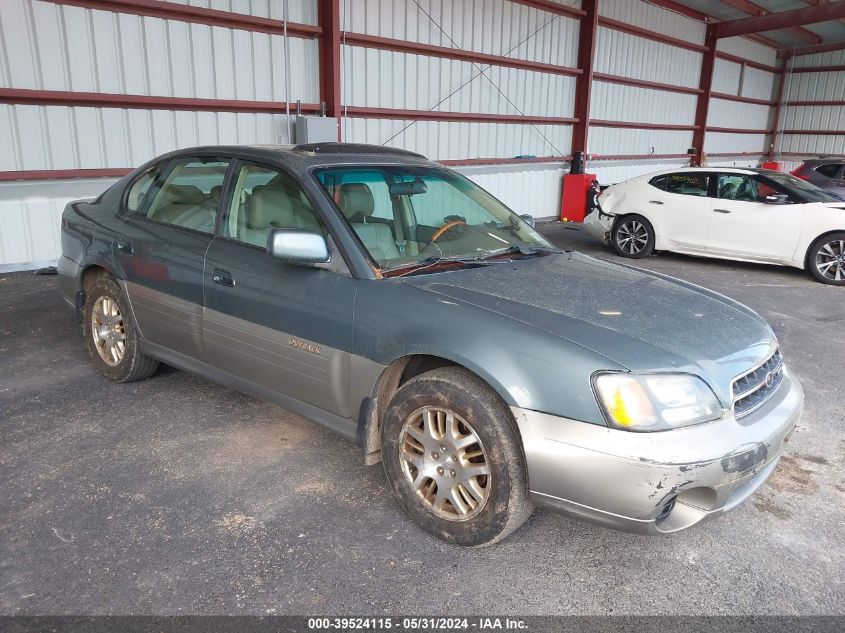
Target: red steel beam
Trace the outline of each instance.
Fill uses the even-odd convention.
[[[663,91],[690,94],[699,94],[700,90],[696,88],[667,84],[608,74],[594,72],[593,77],[594,81],[626,85]]]
[[[318,9],[318,21],[323,33],[319,46],[320,97],[326,108],[327,116],[335,118],[337,122],[337,140],[341,141],[341,131],[340,120],[341,114],[340,49],[341,45],[340,28],[340,0],[319,0]]]
[[[793,73],[825,72],[845,72],[845,65],[836,65],[832,66],[796,67],[792,68],[789,72]]]
[[[198,7],[159,0],[45,0],[54,3],[108,11],[194,23],[275,34],[284,34],[285,30],[283,21],[226,11]],[[312,38],[321,34],[320,27],[311,25],[287,22],[287,32],[289,36],[303,38]]]
[[[720,133],[743,134],[760,134],[767,135],[771,134],[771,130],[767,129],[759,130],[761,129],[735,128],[721,127],[711,126],[707,126],[705,131]]]
[[[297,105],[280,102],[212,99],[101,93],[0,88],[0,103],[57,106],[103,107],[108,108],[192,111],[213,111],[259,113],[284,113],[287,106],[294,109]],[[320,104],[299,104],[302,110],[308,112],[320,112]]]
[[[782,29],[809,24],[845,18],[845,2],[839,2],[823,4],[803,8],[725,22],[717,23],[717,38],[722,38]]]
[[[662,130],[685,131],[692,131],[696,129],[695,125],[664,124],[654,123],[619,121],[591,119],[590,124],[595,127],[606,127],[624,129],[643,129]]]
[[[712,17],[702,12],[680,3],[675,0],[647,0],[648,3],[683,15],[690,18],[707,23],[715,21]]]
[[[827,43],[799,48],[795,49],[783,50],[778,53],[779,58],[791,56],[798,56],[818,53],[831,52],[845,49],[845,41],[837,41]],[[800,72],[800,69],[795,69],[795,72]]]
[[[696,128],[694,132],[692,145],[695,149],[696,153],[692,160],[693,164],[701,166],[704,159],[704,145],[706,133],[706,128],[715,62],[717,37],[716,32],[717,25],[711,24],[706,27],[705,43],[708,49],[702,57],[699,85],[701,92],[698,96],[696,109],[695,122]]]
[[[810,100],[808,101],[788,101],[783,105],[790,106],[828,106],[845,107],[845,100]]]
[[[352,117],[410,120],[502,123],[521,124],[568,125],[579,122],[577,118],[522,115],[516,114],[474,113],[431,110],[416,110],[355,106],[347,106],[345,110],[346,115]]]
[[[677,47],[698,52],[706,52],[707,46],[697,44],[639,27],[603,16],[598,16],[598,22],[599,26],[630,34]]]
[[[837,135],[845,136],[845,130],[811,130],[792,129],[788,130],[783,130],[780,132],[783,136],[787,134],[794,135],[820,135],[824,136]]]
[[[350,32],[341,33],[343,42],[347,45],[400,52],[479,63],[480,64],[502,66],[561,75],[578,75],[582,73],[581,69],[539,62],[452,48]]]
[[[760,105],[771,106],[775,105],[775,101],[754,98],[729,94],[727,93],[711,92],[711,98],[715,99],[719,99],[751,104]]]
[[[721,0],[726,4],[751,16],[757,17],[767,15],[770,13],[758,5],[748,0]],[[800,26],[791,26],[784,29],[788,31],[797,37],[811,44],[816,44],[821,42],[822,38],[815,33]]]
[[[582,0],[581,5],[587,14],[580,20],[579,33],[578,67],[584,72],[578,77],[575,94],[574,116],[579,120],[572,130],[571,151],[573,155],[577,152],[587,153],[590,119],[590,113],[594,72],[594,65],[599,15],[598,13],[597,0]]]
[[[530,7],[559,15],[578,18],[587,14],[584,10],[556,3],[549,0],[510,0],[510,2]]]

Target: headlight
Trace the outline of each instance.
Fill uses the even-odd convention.
[[[594,391],[609,423],[619,428],[634,431],[659,431],[697,424],[718,419],[723,415],[722,406],[709,386],[698,377],[687,374],[634,374],[617,372],[597,374],[593,379]]]

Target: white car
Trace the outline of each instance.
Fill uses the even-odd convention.
[[[600,196],[599,205],[584,221],[585,228],[593,236],[612,246],[619,255],[631,258],[642,258],[661,250],[693,255],[790,266],[808,270],[822,283],[845,286],[845,201],[789,174],[769,170],[729,168],[682,168],[644,175],[609,187]]]

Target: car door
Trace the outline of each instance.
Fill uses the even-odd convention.
[[[310,200],[295,177],[281,169],[240,160],[233,168],[230,191],[221,217],[218,234],[211,243],[206,254],[204,285],[203,337],[208,363],[263,390],[297,399],[343,417],[352,417],[349,393],[354,298],[358,282],[348,272],[339,254],[334,252],[332,264],[309,267],[289,265],[271,257],[265,247],[272,228],[302,228],[327,233]]]
[[[789,197],[789,193],[774,183],[759,176],[734,173],[718,174],[717,191],[708,241],[709,249],[715,254],[766,261],[791,260],[800,235],[802,218],[800,200]],[[778,204],[766,201],[767,196],[781,194],[786,196],[786,202]]]
[[[218,157],[180,157],[157,164],[145,172],[130,186],[125,203],[125,218],[120,227],[120,237],[112,244],[122,284],[129,299],[139,329],[145,341],[197,358],[202,358],[203,269],[205,253],[212,239],[219,198],[229,161]]]
[[[831,179],[827,190],[845,199],[845,164],[840,164],[837,171],[836,171]]]
[[[658,240],[664,248],[674,245],[684,250],[699,251],[706,250],[709,226],[712,219],[712,199],[708,194],[712,175],[706,172],[696,171],[682,171],[653,178],[646,186],[644,205],[646,215],[652,222]]]

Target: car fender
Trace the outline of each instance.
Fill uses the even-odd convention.
[[[836,232],[845,231],[845,202],[841,203],[815,203],[803,205],[802,214],[802,231],[792,258],[794,266],[805,268],[809,247],[821,236]]]

